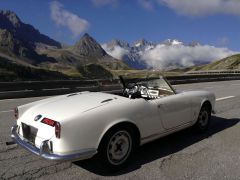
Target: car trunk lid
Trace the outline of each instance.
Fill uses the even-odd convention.
[[[77,116],[92,109],[94,109],[105,105],[121,97],[115,95],[104,93],[97,92],[93,93],[89,92],[82,93],[76,93],[63,96],[60,98],[51,100],[46,98],[46,101],[42,101],[38,104],[35,105],[25,112],[22,117],[20,117],[21,121],[32,129],[36,129],[37,131],[36,136],[40,138],[47,139],[51,139],[55,134],[55,127],[42,123],[43,118],[48,118],[55,121],[59,122],[60,124],[64,121],[66,121],[72,117]]]

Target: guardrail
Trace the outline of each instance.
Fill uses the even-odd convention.
[[[196,75],[191,75],[173,76],[168,76],[167,78],[170,82],[172,84],[180,84],[193,83],[204,82],[219,81],[236,80],[240,80],[240,74],[194,74]]]
[[[15,98],[33,97],[38,96],[48,96],[64,94],[81,91],[94,91],[115,92],[119,92],[122,88],[120,80],[85,80],[87,81],[79,80],[60,80],[58,81],[35,81],[13,82],[0,82],[0,99]],[[228,74],[220,75],[222,74],[210,75],[201,74],[199,75],[193,75],[171,76],[166,77],[172,85],[179,84],[191,83],[204,82],[217,81],[236,80],[240,80],[240,74]]]
[[[121,85],[119,80],[85,80],[87,81],[79,80],[59,80],[55,81],[34,81],[12,82],[0,82],[0,99],[13,98],[22,98],[26,97],[43,96],[47,96],[64,94],[81,91],[114,91],[118,89],[121,89]]]
[[[214,74],[240,74],[240,70],[234,69],[236,70],[211,70],[197,71],[189,71],[184,74],[192,75],[201,74],[206,74],[204,75],[209,74],[209,75]]]

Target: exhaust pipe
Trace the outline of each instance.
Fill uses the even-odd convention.
[[[14,141],[10,141],[6,142],[6,144],[7,146],[14,145],[17,143]]]

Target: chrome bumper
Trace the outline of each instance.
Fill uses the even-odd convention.
[[[31,144],[25,140],[21,139],[17,132],[18,126],[16,125],[11,128],[11,136],[14,141],[19,145],[29,151],[44,158],[52,160],[72,161],[78,160],[82,160],[90,158],[94,156],[97,152],[97,150],[93,149],[86,149],[81,151],[81,152],[74,154],[62,155],[51,153],[50,150],[48,140],[43,141],[40,147],[40,149]]]

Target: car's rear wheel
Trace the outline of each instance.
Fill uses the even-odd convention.
[[[101,143],[100,144],[98,149],[98,153],[96,157],[96,162],[99,168],[103,169],[106,171],[113,171],[118,170],[124,168],[124,166],[126,166],[129,161],[131,156],[137,145],[136,142],[136,136],[134,130],[129,127],[123,127],[119,126],[111,129],[106,133]]]
[[[199,132],[205,132],[208,128],[210,123],[211,117],[211,110],[209,106],[206,105],[202,106],[202,107],[199,113],[198,119],[194,127],[195,127],[195,129]]]

